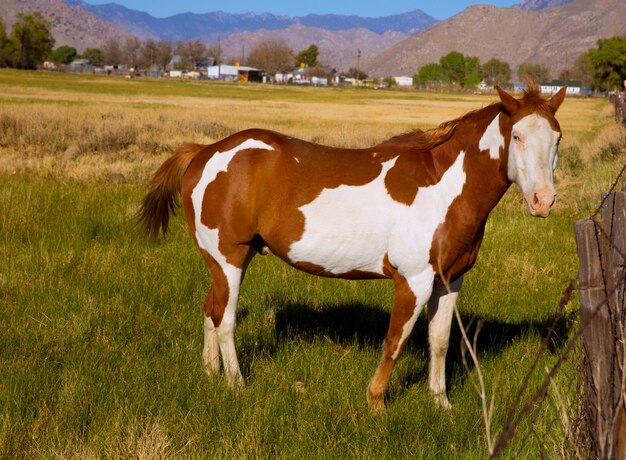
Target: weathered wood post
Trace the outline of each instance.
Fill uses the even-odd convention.
[[[614,192],[603,196],[602,221],[584,220],[575,222],[575,233],[580,264],[579,275],[581,313],[581,324],[583,328],[585,391],[584,411],[596,457],[602,459],[626,458],[626,426],[624,373],[624,340],[626,336],[624,329],[626,309],[624,305],[626,236],[626,192]]]

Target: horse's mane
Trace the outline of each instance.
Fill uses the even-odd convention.
[[[531,107],[535,111],[549,111],[548,100],[541,95],[540,87],[535,82],[529,82],[526,89],[523,90],[522,98],[517,100],[520,102],[520,107]],[[506,111],[503,104],[500,102],[496,102],[479,109],[472,110],[457,118],[441,123],[438,128],[455,127],[462,122],[468,121],[480,112],[501,111]]]
[[[416,129],[407,133],[395,136],[383,142],[381,145],[389,145],[400,144],[405,146],[408,145],[413,148],[420,150],[430,150],[447,141],[452,135],[456,126],[441,126],[423,132],[421,129]]]
[[[409,145],[414,148],[422,150],[429,150],[449,140],[457,126],[461,123],[469,122],[480,112],[482,116],[486,112],[498,112],[506,110],[501,102],[496,102],[482,108],[470,111],[461,116],[451,120],[441,123],[438,127],[425,131],[418,129],[399,135],[393,137],[383,142],[381,145],[391,145],[396,144]],[[549,112],[548,100],[541,95],[540,87],[535,83],[529,82],[526,89],[523,90],[522,98],[518,100],[520,103],[520,107],[531,107],[533,111],[543,112],[544,111]]]

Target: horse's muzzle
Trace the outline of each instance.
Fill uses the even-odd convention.
[[[528,196],[524,195],[524,200],[525,200],[531,215],[537,217],[548,217],[553,206],[556,201],[556,194],[554,190],[546,187],[547,188],[539,189]]]

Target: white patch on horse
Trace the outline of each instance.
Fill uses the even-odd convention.
[[[341,186],[331,189],[325,189],[311,202],[299,208],[305,219],[305,228],[301,238],[292,244],[288,256],[292,262],[308,262],[323,267],[327,272],[337,275],[355,271],[383,274],[383,260],[387,253],[391,263],[405,278],[422,277],[425,273],[434,276],[428,259],[433,236],[438,226],[444,222],[450,204],[461,192],[466,179],[463,164],[465,154],[463,150],[437,184],[419,188],[414,201],[410,206],[395,201],[388,193],[384,183],[386,174],[396,162],[395,158],[382,164],[382,172],[370,183],[358,186]]]
[[[219,357],[220,353],[219,348],[219,341],[216,329],[211,318],[204,316],[204,338],[203,353],[202,353],[205,370],[209,375],[216,374],[219,370]]]
[[[479,142],[479,149],[482,151],[489,149],[490,159],[499,159],[499,151],[500,147],[504,147],[504,138],[500,131],[499,122],[500,114],[498,114],[489,125],[483,134]]]
[[[386,240],[385,236],[388,232],[387,222],[383,219],[376,219],[375,211],[387,209],[391,200],[386,190],[384,181],[386,173],[397,162],[395,158],[383,163],[381,173],[370,183],[359,186],[342,185],[332,189],[325,189],[311,202],[299,208],[305,218],[305,229],[300,240],[293,243],[288,254],[289,259],[293,262],[309,262],[322,266],[329,273],[340,274],[355,270],[382,274],[382,259],[386,251]]]

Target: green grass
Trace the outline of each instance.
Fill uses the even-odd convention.
[[[300,273],[269,256],[254,258],[242,289],[236,342],[246,386],[233,391],[219,378],[207,378],[202,369],[202,304],[211,280],[181,216],[174,218],[169,236],[155,243],[145,240],[131,222],[146,187],[133,183],[111,184],[104,180],[76,181],[51,174],[0,174],[0,458],[168,457],[179,458],[486,458],[487,448],[479,398],[474,388],[476,369],[465,370],[459,355],[460,332],[454,324],[447,373],[452,410],[444,413],[431,402],[427,388],[426,317],[420,317],[406,351],[392,375],[386,411],[376,415],[367,408],[364,391],[377,364],[389,318],[393,287],[390,281],[349,281],[321,279]],[[514,187],[492,213],[476,268],[468,274],[458,306],[466,323],[474,316],[484,322],[478,341],[481,366],[489,393],[496,393],[492,433],[499,434],[522,381],[554,317],[560,295],[577,270],[572,221],[589,216],[598,203],[597,191],[609,186],[622,160],[612,155],[585,163],[585,173],[576,175],[577,200],[564,200],[547,220],[529,218]],[[521,447],[523,458],[556,457],[564,441],[551,396],[536,418],[524,421],[505,458]],[[545,366],[553,364],[573,325],[562,320],[548,352],[531,378],[531,390],[542,382]],[[99,77],[68,76],[77,91],[115,92],[129,82]],[[279,98],[278,89],[206,86],[221,97],[238,92]],[[556,380],[569,397],[576,400],[576,362],[571,362]],[[140,85],[155,86],[150,95],[185,92],[193,83],[141,81]],[[46,86],[48,74],[27,73],[19,84]],[[559,174],[559,193],[572,193],[568,170]],[[321,92],[352,100],[359,97],[326,89]],[[20,73],[0,72],[0,79],[19,79]],[[298,94],[298,89],[286,88],[286,98]],[[531,426],[535,435],[524,442],[524,435]],[[428,96],[406,93],[407,98]],[[575,301],[567,310],[576,313]]]
[[[243,99],[247,101],[290,101],[294,100],[316,102],[325,101],[340,102],[346,104],[361,105],[373,100],[425,100],[459,101],[475,99],[475,96],[461,94],[453,95],[442,93],[427,94],[419,92],[395,90],[365,90],[348,87],[336,88],[316,88],[313,92],[309,87],[250,84],[244,86],[220,82],[142,78],[127,79],[85,74],[61,74],[46,72],[30,72],[2,69],[0,73],[0,84],[22,89],[26,94],[35,90],[50,90],[85,95],[95,95],[99,98],[103,96],[122,96],[145,95],[164,97],[223,98],[232,100]]]
[[[0,181],[2,215],[0,219],[0,321],[4,328],[0,338],[0,405],[2,412],[0,451],[4,456],[135,455],[143,442],[167,455],[224,458],[240,457],[447,458],[484,458],[486,447],[478,398],[458,356],[459,333],[455,331],[449,359],[450,396],[454,409],[443,413],[431,403],[427,390],[426,322],[422,316],[406,353],[392,377],[388,409],[381,415],[371,414],[365,402],[365,388],[378,361],[389,314],[392,283],[325,280],[301,274],[270,257],[254,259],[242,291],[237,344],[247,385],[242,390],[232,391],[221,380],[204,376],[200,359],[202,334],[201,305],[210,281],[181,217],[174,221],[172,234],[158,244],[144,241],[129,222],[143,191],[138,185],[63,183],[55,179],[3,176]],[[555,305],[567,278],[575,274],[572,240],[561,235],[571,233],[571,216],[564,212],[542,221],[528,219],[512,197],[495,212],[478,267],[468,277],[460,305],[466,320],[474,314],[486,321],[481,337],[481,364],[489,382],[497,381],[497,401],[494,431],[498,429],[555,311]],[[537,272],[520,284],[518,265]],[[295,391],[295,382],[304,382],[305,393]]]

